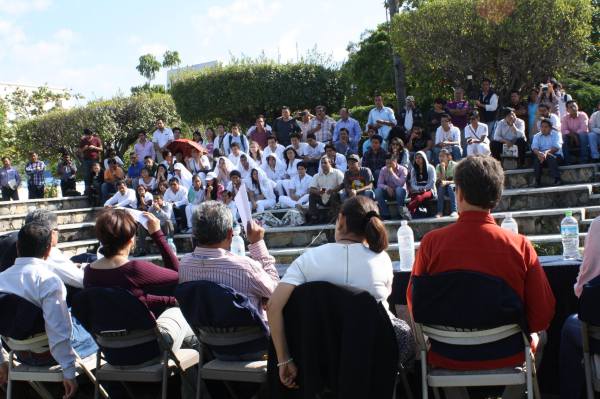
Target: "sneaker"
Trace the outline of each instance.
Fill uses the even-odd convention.
[[[563,184],[562,180],[559,178],[554,180],[554,185],[558,186]]]
[[[458,216],[458,214],[455,210],[455,212],[452,212],[450,215],[450,217],[455,218],[459,217]]]
[[[191,234],[192,232],[192,228],[188,228],[184,230],[181,232],[184,234]]]
[[[404,206],[401,209],[399,212],[400,219],[403,220],[411,221],[412,219],[412,215],[408,208]]]
[[[437,213],[435,216],[435,218],[440,218],[444,215],[441,213]]]

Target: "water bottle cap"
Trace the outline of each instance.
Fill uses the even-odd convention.
[[[506,212],[505,214],[505,218],[512,218],[512,213],[510,212]]]
[[[567,210],[565,213],[566,216],[568,217],[572,217],[573,213],[573,211],[571,210]]]
[[[401,226],[407,226],[408,222],[406,220],[402,220],[401,222]]]
[[[233,230],[234,235],[240,235],[241,233],[241,226],[239,224],[235,224],[234,223]]]

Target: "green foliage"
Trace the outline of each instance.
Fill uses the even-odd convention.
[[[163,59],[162,66],[166,68],[170,68],[179,66],[181,63],[180,55],[179,55],[178,51],[176,51],[166,50],[163,56]]]
[[[394,75],[392,61],[392,51],[389,32],[389,24],[381,24],[374,30],[370,30],[363,33],[358,43],[350,43],[347,48],[348,54],[348,59],[340,69],[346,81],[350,83],[350,95],[347,101],[348,106],[366,103],[371,101],[374,93],[379,92],[390,97],[395,97],[394,90]]]
[[[152,133],[156,118],[162,118],[166,123],[175,124],[180,122],[171,95],[145,93],[134,96],[126,97],[118,97],[108,100],[103,100],[92,102],[85,106],[66,110],[57,110],[42,116],[19,122],[15,127],[18,148],[20,153],[24,155],[29,151],[34,149],[44,158],[55,158],[63,149],[75,156],[83,129],[87,127],[98,132],[104,143],[105,148],[110,147],[115,148],[119,154],[124,154],[129,147],[135,142],[138,130],[145,129]]]
[[[590,115],[596,108],[598,101],[600,101],[600,62],[597,62],[591,65],[585,64],[581,64],[580,67],[571,72],[562,82],[567,88],[568,93],[577,101],[580,108]]]
[[[352,118],[356,119],[359,123],[362,129],[364,130],[367,123],[369,111],[375,106],[371,104],[372,105],[361,105],[350,108],[349,111]]]
[[[72,95],[71,93],[62,91],[52,91],[46,86],[42,86],[31,92],[29,92],[21,88],[18,88],[6,96],[6,101],[16,120],[26,119],[32,117],[39,116],[56,109],[62,109],[64,100],[65,102],[72,98],[82,98],[79,94]]]
[[[343,104],[344,86],[338,70],[320,65],[303,63],[293,64],[277,64],[273,62],[258,63],[250,62],[239,62],[226,66],[219,66],[179,76],[177,80],[172,82],[171,92],[179,113],[184,121],[190,124],[196,124],[219,120],[227,122],[253,123],[257,114],[264,114],[269,119],[278,116],[282,105],[287,105],[293,111],[313,107],[319,104],[325,105],[330,110],[335,111]]]
[[[166,90],[164,85],[156,84],[158,85],[152,85],[148,83],[145,83],[145,84],[138,86],[131,87],[131,93],[132,95],[136,95],[144,93],[151,93],[166,94]]]
[[[148,85],[155,78],[156,74],[161,69],[161,63],[157,60],[155,56],[151,54],[146,54],[139,57],[139,63],[136,68],[140,74],[148,80]]]
[[[591,8],[589,0],[428,0],[415,9],[401,13],[394,18],[393,25],[392,42],[405,62],[413,85],[418,86],[432,87],[431,81],[437,81],[437,88],[465,83],[468,74],[478,83],[483,77],[491,77],[501,95],[506,95],[512,88],[521,89],[550,75],[559,74],[582,59],[587,46],[591,25]]]
[[[589,56],[588,61],[592,63],[600,61],[600,0],[592,0],[592,28],[590,36]]]

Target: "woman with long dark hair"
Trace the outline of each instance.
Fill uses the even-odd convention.
[[[287,387],[295,387],[298,370],[289,352],[284,327],[283,310],[296,286],[313,281],[326,281],[334,284],[358,288],[367,291],[378,301],[382,303],[385,309],[389,309],[387,299],[391,293],[393,277],[392,261],[386,251],[388,244],[387,231],[379,216],[377,203],[364,196],[355,196],[345,201],[338,216],[335,229],[335,243],[331,243],[307,250],[290,265],[280,283],[272,295],[267,308],[272,340],[276,351],[280,380]],[[406,322],[397,318],[388,311],[399,344],[399,358],[401,362],[410,358],[414,352],[412,333]]]
[[[404,143],[401,138],[395,137],[390,142],[389,151],[391,154],[396,156],[398,160],[398,164],[403,166],[410,171],[411,167],[410,159],[410,155],[409,151],[405,147]]]
[[[258,212],[262,212],[265,210],[273,208],[276,202],[276,198],[273,190],[273,186],[270,180],[260,173],[258,169],[255,168],[251,170],[250,179],[246,183],[248,195],[252,210]]]
[[[224,190],[224,185],[220,184],[218,180],[217,175],[212,172],[209,172],[206,177],[205,184],[205,200],[215,200],[222,201],[222,194]]]
[[[425,154],[422,150],[415,154],[415,158],[411,172],[409,192],[410,201],[407,207],[413,216],[421,204],[429,199],[436,198],[436,186],[435,188],[436,176],[435,167],[429,163]]]

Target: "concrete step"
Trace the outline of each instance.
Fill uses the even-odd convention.
[[[599,216],[600,216],[600,205],[596,205],[598,206],[589,206],[585,208],[586,210],[586,218],[589,219],[593,219]]]
[[[544,209],[561,208],[566,206],[573,207],[580,207],[600,204],[600,199],[592,195],[594,188],[600,185],[600,183],[590,183],[588,184],[576,184],[551,187],[512,189],[504,191],[500,202],[494,211],[497,212]]]
[[[88,200],[84,195],[79,197],[54,198],[30,200],[12,201],[0,202],[0,215],[5,215],[24,214],[28,213],[31,209],[40,208],[52,210],[60,210],[84,208],[89,207]]]
[[[64,225],[88,222],[94,222],[97,212],[104,208],[78,208],[76,209],[66,209],[54,211],[57,216],[58,225]],[[18,214],[0,215],[0,232],[3,232],[20,229],[24,223],[27,213]]]
[[[565,184],[592,183],[598,181],[597,172],[597,164],[583,164],[581,165],[572,165],[559,167],[561,178]],[[505,188],[510,189],[534,187],[535,181],[533,168],[527,169],[518,169],[505,171]],[[544,168],[542,175],[542,185],[553,185],[554,179],[548,174],[548,170]]]
[[[551,234],[549,235],[543,235],[527,236],[536,250],[538,256],[562,255],[562,249],[561,236],[558,234]],[[296,248],[276,249],[270,249],[269,251],[275,258],[277,264],[281,266],[290,264],[308,248],[305,247],[294,247]],[[143,259],[157,264],[162,265],[162,259],[160,255],[155,254],[142,257],[131,257],[131,259]],[[387,251],[393,261],[399,260],[397,243],[391,243]],[[580,233],[580,245],[582,247],[587,233]],[[181,258],[191,251],[178,251],[178,256]],[[416,242],[417,251],[419,246],[419,242]]]

